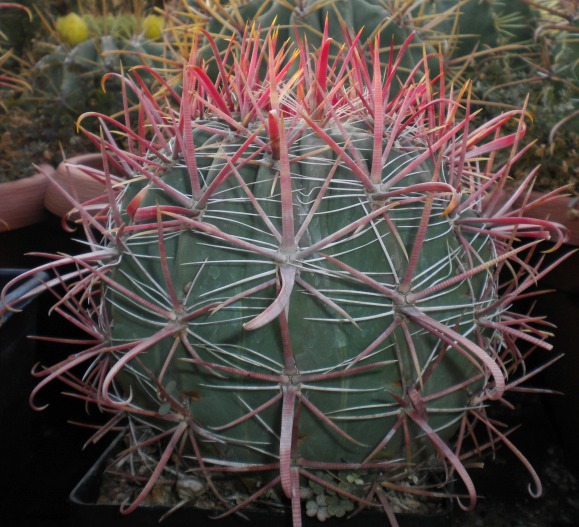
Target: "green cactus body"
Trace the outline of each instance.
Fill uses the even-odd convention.
[[[554,54],[554,60],[553,67],[557,75],[564,78],[572,83],[576,86],[579,84],[579,40],[577,36],[579,33],[579,23],[575,22],[568,27],[569,31],[559,31],[556,35]]]
[[[489,50],[508,44],[530,44],[533,38],[532,15],[531,7],[523,0],[510,1],[500,0],[469,0],[460,2],[456,0],[444,0],[435,2],[427,2],[424,7],[425,13],[431,16],[452,10],[453,16],[444,17],[438,28],[442,36],[453,41],[457,41],[456,49],[452,50],[452,58],[457,58],[465,56],[477,51]],[[497,51],[497,55],[509,55],[514,52],[507,49],[502,51]]]
[[[401,328],[397,329],[358,365],[386,363],[378,368],[328,380],[327,373],[343,371],[400,316],[394,303],[367,286],[336,271],[335,266],[316,251],[305,259],[299,253],[363,218],[376,206],[345,164],[339,164],[318,209],[313,210],[314,201],[336,161],[336,155],[310,155],[328,146],[301,122],[293,123],[300,136],[291,146],[291,157],[305,158],[292,167],[293,221],[297,232],[312,212],[313,216],[296,248],[287,254],[289,264],[281,264],[217,239],[211,235],[184,229],[166,235],[165,244],[172,282],[187,313],[222,303],[265,281],[275,282],[250,296],[190,321],[186,337],[202,361],[284,378],[327,416],[358,443],[346,440],[304,408],[300,421],[298,456],[319,461],[362,463],[398,417],[401,407],[394,396],[402,399],[408,386],[416,386],[442,348],[438,338],[413,323],[407,324],[417,353],[415,364]],[[221,380],[215,373],[177,360],[191,356],[180,343],[165,375],[160,374],[176,338],[172,334],[147,351],[142,365],[173,387],[172,395],[181,401],[190,401],[190,411],[205,428],[220,427],[243,417],[249,409],[261,407],[285,386],[231,375]],[[393,206],[387,215],[399,234],[398,240],[384,220],[365,226],[358,235],[345,237],[323,251],[361,272],[397,290],[405,274],[422,214],[421,204]],[[250,241],[268,251],[284,252],[235,178],[231,177],[214,190],[200,220],[234,237]],[[447,200],[440,198],[433,203],[426,240],[416,270],[416,283],[423,289],[459,272],[468,263],[449,216],[441,217]],[[279,445],[275,434],[280,414],[280,402],[257,419],[251,419],[221,433],[226,446],[213,445],[233,461],[257,463],[276,456]],[[476,328],[475,311],[494,300],[494,295],[479,303],[487,287],[485,275],[477,275],[439,296],[419,303],[421,309],[433,309],[433,318],[467,335]],[[128,286],[137,284],[142,293],[165,281],[158,253],[158,231],[127,239],[127,251],[114,270],[113,279]],[[281,232],[281,195],[270,153],[264,152],[238,172],[273,225]],[[224,165],[225,156],[233,157],[245,138],[234,136],[220,139],[227,127],[218,121],[205,124],[217,131],[212,137],[206,129],[193,136],[199,158],[201,177],[207,189]],[[243,326],[275,301],[280,272],[295,273],[299,280],[291,293],[286,314],[295,371],[288,371],[278,325],[275,321],[249,332]],[[161,323],[111,291],[113,342],[137,342],[152,338]],[[480,387],[478,382],[433,403],[439,410],[433,421],[442,436],[450,439],[470,396]],[[476,366],[454,352],[425,382],[421,393],[436,393],[475,373]],[[410,153],[394,150],[385,164],[381,181],[386,182],[423,150],[417,139],[410,137],[405,147]],[[182,158],[164,173],[163,181],[189,195],[187,169]],[[368,163],[372,153],[372,137],[367,131],[346,128],[362,158]],[[142,206],[176,206],[164,191],[152,185]],[[129,383],[131,393],[139,393],[144,407],[162,406],[154,389],[139,389],[133,378]],[[433,164],[423,163],[404,182],[404,186],[433,180]],[[469,245],[486,260],[492,248],[487,236],[467,238]],[[347,312],[351,319],[321,303],[308,288],[324,293]],[[390,460],[402,454],[401,437],[379,455]],[[165,289],[156,287],[148,295],[160,306],[168,304]],[[321,378],[293,385],[289,378],[313,376]],[[416,437],[415,451],[424,446],[424,438]],[[257,144],[245,152],[255,156]]]

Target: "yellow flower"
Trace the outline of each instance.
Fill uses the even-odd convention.
[[[161,38],[165,23],[163,18],[161,16],[155,15],[150,14],[145,17],[142,24],[144,35],[147,39],[160,40]]]
[[[89,38],[89,28],[87,24],[80,16],[75,13],[70,13],[63,17],[59,17],[56,22],[55,26],[60,39],[72,47],[73,47]]]

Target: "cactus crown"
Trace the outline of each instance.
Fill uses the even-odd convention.
[[[140,503],[173,454],[190,458],[231,513],[278,487],[291,503],[295,527],[301,524],[300,488],[308,480],[364,507],[382,506],[392,520],[386,487],[412,491],[403,478],[436,461],[465,482],[469,507],[475,506],[475,489],[463,463],[465,445],[477,424],[490,436],[489,449],[502,440],[524,459],[488,416],[486,406],[532,375],[524,370],[523,343],[550,350],[536,318],[511,314],[510,304],[548,270],[530,266],[530,256],[542,239],[565,237],[556,224],[524,217],[532,203],[512,212],[508,207],[531,184],[533,173],[505,204],[498,199],[524,134],[524,111],[509,112],[472,131],[470,109],[457,103],[464,94],[447,93],[443,76],[430,79],[427,56],[403,80],[398,68],[411,37],[381,70],[378,40],[371,52],[375,59],[369,67],[355,41],[343,47],[333,61],[326,26],[320,47],[314,55],[300,42],[297,51],[279,43],[273,27],[262,42],[259,31],[246,31],[238,48],[233,41],[222,59],[214,43],[219,78],[212,82],[194,50],[184,70],[182,92],[164,83],[171,102],[161,106],[141,81],[141,68],[123,80],[123,98],[132,90],[140,102],[138,117],[125,110],[125,123],[97,113],[104,133],[89,135],[104,154],[108,190],[96,217],[70,196],[80,215],[92,251],[76,257],[60,256],[46,266],[57,270],[72,263],[77,269],[46,285],[65,284],[66,291],[55,309],[85,328],[95,341],[89,349],[45,370],[37,390],[58,376],[112,415],[111,428],[125,415],[152,427],[166,450],[145,489],[126,510],[131,511]],[[212,483],[215,473],[242,475],[253,484],[245,501],[232,506]],[[125,184],[114,187],[110,175],[118,164],[134,176]],[[355,471],[365,471],[364,484],[346,482]],[[505,165],[495,163],[499,150],[511,150]],[[88,375],[77,379],[73,368],[88,364]],[[516,129],[503,133],[504,126],[517,119]],[[505,270],[510,277],[500,286],[499,275]],[[538,492],[541,484],[529,465]],[[523,236],[531,241],[514,245]]]

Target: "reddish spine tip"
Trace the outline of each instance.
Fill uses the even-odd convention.
[[[270,138],[270,144],[272,157],[275,161],[280,159],[280,143],[279,112],[276,110],[271,110],[268,114],[268,131]]]
[[[126,207],[126,211],[130,218],[134,219],[138,209],[140,208],[142,202],[148,191],[148,186],[139,191],[137,194],[130,202]]]

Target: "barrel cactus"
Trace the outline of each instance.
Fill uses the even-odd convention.
[[[441,75],[431,79],[427,71],[403,79],[398,68],[410,38],[399,53],[392,52],[386,72],[380,70],[378,41],[369,66],[354,41],[332,62],[327,28],[315,54],[301,41],[296,52],[278,41],[275,28],[262,40],[258,31],[247,31],[227,63],[216,57],[220,75],[212,82],[194,51],[184,70],[182,91],[166,85],[174,100],[159,104],[139,81],[140,69],[124,80],[123,94],[132,90],[141,102],[138,116],[126,111],[123,123],[98,113],[102,134],[87,133],[105,154],[105,172],[120,163],[133,177],[119,186],[110,181],[100,214],[93,216],[70,195],[84,226],[91,251],[77,256],[56,255],[46,266],[59,274],[45,287],[65,287],[55,309],[91,335],[91,347],[37,373],[44,377],[35,392],[58,377],[112,416],[109,429],[125,417],[150,427],[164,450],[148,483],[124,512],[139,505],[172,459],[196,471],[230,514],[276,492],[289,502],[295,527],[300,525],[310,483],[342,500],[332,510],[339,516],[356,507],[382,508],[395,525],[387,490],[439,495],[420,475],[437,467],[446,476],[458,475],[466,485],[467,507],[474,507],[476,492],[464,464],[466,443],[478,424],[487,434],[475,453],[503,442],[528,464],[486,412],[488,405],[528,378],[521,344],[550,349],[540,318],[512,313],[509,306],[550,269],[530,264],[531,253],[544,239],[564,240],[560,225],[524,216],[533,203],[511,211],[510,204],[528,189],[533,173],[506,202],[499,197],[512,165],[522,154],[519,145],[524,132],[524,111],[512,111],[471,130],[472,114],[457,102],[464,94],[446,93]],[[245,498],[231,503],[214,481],[227,476],[243,477]],[[506,165],[494,163],[500,150],[512,152]],[[540,480],[529,465],[535,484],[532,493],[540,494]],[[320,516],[320,510],[308,502],[307,513]]]

